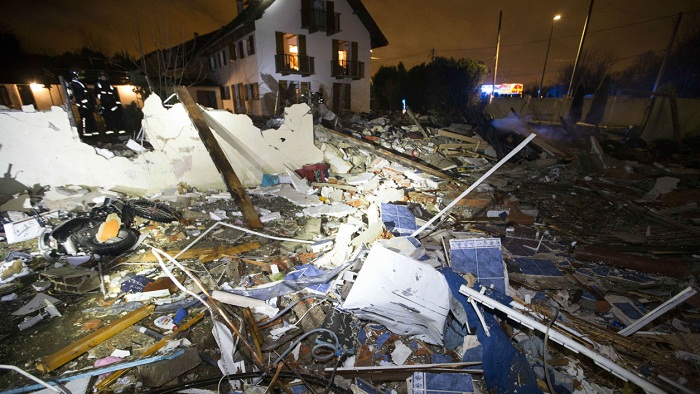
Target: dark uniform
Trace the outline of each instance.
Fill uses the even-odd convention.
[[[95,84],[95,89],[98,100],[99,98],[102,109],[101,115],[104,117],[107,133],[108,134],[113,134],[114,132],[125,133],[125,128],[122,119],[122,108],[118,93],[115,87],[110,82],[106,73],[105,72],[101,72],[98,79]]]
[[[88,137],[98,135],[97,125],[93,114],[95,107],[94,99],[88,90],[87,85],[84,83],[85,75],[83,71],[79,69],[71,69],[70,73],[72,78],[70,82],[71,90],[81,119],[78,125],[78,130],[81,137]]]

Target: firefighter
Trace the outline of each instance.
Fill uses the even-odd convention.
[[[106,134],[112,134],[116,132],[120,134],[124,134],[125,130],[122,119],[122,108],[117,89],[113,86],[109,80],[107,73],[103,71],[99,73],[99,77],[95,84],[95,89],[98,100],[99,99],[101,108],[100,113],[105,120],[106,130]]]
[[[93,113],[95,109],[95,105],[94,98],[89,91],[85,82],[85,74],[82,69],[74,68],[70,70],[71,78],[72,78],[70,82],[71,92],[77,106],[80,117],[80,121],[78,125],[78,130],[81,137],[89,137],[98,135],[98,131],[96,122]]]

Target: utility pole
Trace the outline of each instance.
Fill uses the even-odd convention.
[[[664,74],[668,59],[670,55],[675,38],[680,25],[681,19],[683,14],[679,13],[676,17],[674,24],[673,30],[668,42],[665,54],[652,90],[653,94],[657,92],[658,85],[659,85]],[[654,95],[651,96],[654,97]]]
[[[573,68],[572,74],[569,86],[567,92],[567,96],[571,96],[572,89],[574,81],[574,78],[576,71],[582,52],[582,48],[584,44],[585,38],[587,32],[588,24],[593,8],[594,0],[591,0],[590,3],[588,13],[584,25],[580,42],[578,49],[577,54]]]
[[[500,47],[501,32],[502,18],[502,9],[499,13],[498,31],[497,38],[497,42],[494,68],[492,84],[492,90],[491,94],[489,98],[489,103],[491,103],[493,99],[495,90],[495,85],[497,74],[498,63]]]
[[[542,75],[538,89],[537,95],[537,99],[541,97],[541,92],[545,75],[546,67],[552,39],[554,24],[555,21],[560,19],[562,17],[559,15],[555,15],[552,19],[550,32],[548,44],[546,52]]]
[[[435,57],[435,50],[436,49],[432,48],[431,53],[431,62],[433,62]]]

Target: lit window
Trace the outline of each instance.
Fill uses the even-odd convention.
[[[290,55],[290,68],[294,70],[299,70],[299,56],[298,40],[296,35],[288,35],[287,40],[287,48]]]

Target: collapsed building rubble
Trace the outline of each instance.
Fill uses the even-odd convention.
[[[127,177],[84,186],[69,183],[15,193],[8,199],[0,280],[1,308],[9,313],[0,333],[0,353],[12,371],[0,374],[0,387],[7,392],[27,392],[43,388],[61,392],[171,390],[199,387],[209,390],[363,393],[388,392],[692,392],[700,389],[696,282],[698,247],[697,171],[667,162],[644,163],[611,157],[593,137],[586,150],[548,139],[516,117],[502,123],[435,125],[428,116],[402,114],[341,116],[331,125],[306,105],[291,106],[272,129],[257,130],[248,117],[204,109],[202,115],[240,180],[264,228],[250,226],[238,198],[225,190],[205,150],[182,105],[164,110],[155,98],[147,104],[145,123],[153,150],[136,159],[98,157],[88,160],[127,160],[113,165]],[[85,216],[113,200],[134,202],[138,192],[178,213],[165,221],[146,215],[110,223],[107,215],[99,216],[106,244],[114,241],[123,225],[140,235],[127,250],[78,248],[41,254],[35,237],[44,233],[43,221],[55,224]],[[138,168],[155,170],[150,176],[167,178],[148,185]],[[46,174],[16,177],[42,186]],[[94,178],[75,177],[84,185]]]

